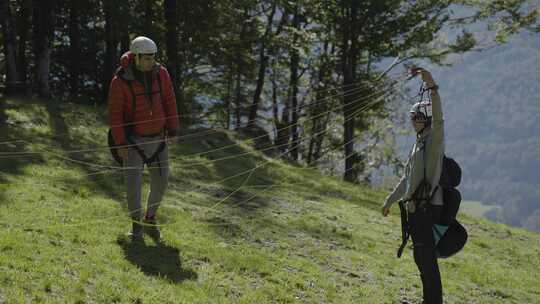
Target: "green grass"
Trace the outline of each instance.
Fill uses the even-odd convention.
[[[101,169],[59,158],[69,157],[78,161],[114,166],[107,151],[68,153],[64,151],[104,147],[106,135],[103,109],[66,104],[59,107],[48,106],[38,101],[2,100],[3,106],[0,112],[0,141],[24,139],[24,141],[1,146],[1,151],[41,151],[46,153],[24,157],[8,158],[0,154],[0,228],[0,302],[17,303],[398,303],[402,300],[418,301],[421,296],[420,280],[409,249],[401,260],[394,257],[400,239],[398,208],[394,206],[391,217],[383,218],[378,210],[386,191],[341,182],[336,178],[323,176],[312,170],[291,166],[258,153],[216,162],[202,162],[253,150],[246,144],[201,155],[197,153],[238,142],[238,138],[232,133],[216,132],[200,138],[187,139],[170,150],[174,158],[171,183],[159,213],[165,243],[158,247],[148,238],[144,244],[133,244],[124,236],[130,226],[124,206],[122,179],[120,172],[87,176]],[[540,303],[540,235],[466,216],[461,216],[470,233],[470,241],[462,252],[449,260],[440,260],[446,303]],[[262,164],[246,183],[246,175],[222,181],[228,177]]]
[[[491,205],[486,205],[481,202],[477,201],[462,201],[461,205],[460,206],[460,212],[462,212],[469,215],[477,218],[481,218],[485,217],[486,213],[499,207]]]

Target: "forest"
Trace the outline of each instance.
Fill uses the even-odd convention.
[[[0,7],[1,32],[0,83],[6,96],[14,95],[35,96],[56,104],[63,103],[87,104],[104,107],[107,99],[108,87],[121,55],[129,49],[130,40],[139,35],[150,37],[158,44],[158,61],[167,67],[174,83],[182,131],[187,133],[192,128],[222,128],[261,138],[260,148],[271,147],[292,163],[317,167],[341,175],[344,180],[355,183],[370,183],[380,168],[391,168],[394,174],[401,174],[404,162],[397,152],[396,136],[404,132],[398,122],[404,117],[396,112],[415,93],[403,89],[406,67],[421,63],[444,66],[453,55],[481,51],[506,42],[510,37],[523,31],[538,32],[537,7],[534,1],[400,0],[370,1],[286,0],[158,1],[129,0],[125,1],[3,0]]]

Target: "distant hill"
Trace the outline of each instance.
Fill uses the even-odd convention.
[[[447,130],[446,151],[460,162],[464,171],[464,177],[461,190],[466,199],[502,206],[499,212],[491,212],[488,217],[513,225],[525,227],[532,230],[540,231],[540,118],[540,35],[522,34],[513,39],[507,44],[482,52],[465,55],[460,62],[449,68],[433,68],[433,74],[440,84],[444,105]]]

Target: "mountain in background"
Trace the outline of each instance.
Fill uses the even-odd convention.
[[[540,190],[538,186],[540,177],[540,35],[524,33],[513,38],[507,44],[481,52],[468,54],[451,67],[432,68],[432,72],[441,89],[440,91],[444,104],[446,127],[446,152],[461,164],[463,171],[463,180],[460,188],[464,199],[480,201],[485,204],[502,206],[487,214],[488,218],[540,232]]]

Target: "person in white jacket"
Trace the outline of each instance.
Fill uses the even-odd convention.
[[[387,216],[392,205],[401,199],[408,202],[407,207],[409,214],[410,233],[413,241],[413,248],[414,259],[419,269],[423,287],[424,304],[442,304],[442,286],[435,248],[435,242],[432,230],[433,224],[439,221],[442,210],[442,190],[438,185],[442,170],[444,151],[444,125],[441,102],[438,92],[438,88],[429,71],[422,68],[412,68],[411,74],[416,75],[420,74],[431,97],[431,101],[424,101],[414,104],[410,111],[411,122],[417,134],[417,138],[409,157],[405,169],[405,173],[398,184],[385,200],[382,209],[383,216]]]

